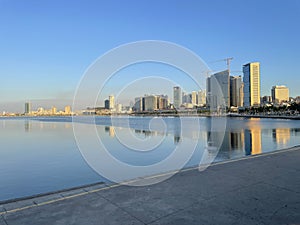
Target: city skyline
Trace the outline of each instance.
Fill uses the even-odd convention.
[[[58,7],[59,1],[45,1],[40,5],[33,1],[20,2],[10,1],[0,1],[0,22],[2,35],[0,62],[1,83],[0,88],[0,111],[21,111],[24,101],[62,101],[62,105],[71,104],[76,87],[88,66],[97,58],[111,49],[125,43],[143,40],[161,40],[173,42],[183,46],[198,54],[208,65],[213,71],[221,71],[226,67],[225,62],[219,60],[228,57],[234,57],[231,63],[231,70],[233,75],[241,75],[241,65],[253,61],[260,61],[262,65],[261,69],[263,86],[261,92],[262,96],[269,95],[270,89],[275,84],[285,85],[289,87],[291,96],[300,95],[295,80],[298,76],[297,63],[300,57],[300,47],[298,43],[300,32],[298,27],[300,5],[299,1],[288,1],[283,4],[279,1],[272,1],[272,8],[268,2],[255,1],[243,2],[234,0],[227,2],[214,0],[210,1],[152,1],[151,4],[141,1],[124,2],[120,1],[103,2],[99,1],[77,2],[70,1],[67,7]],[[256,17],[250,17],[244,10],[255,12]],[[166,77],[172,78],[172,74],[167,72]],[[121,86],[122,82],[116,82],[116,86]],[[186,91],[192,91],[192,87],[187,87]]]

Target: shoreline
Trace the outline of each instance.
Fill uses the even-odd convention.
[[[96,115],[74,115],[76,116],[65,115],[57,116],[59,115],[27,116],[0,116],[0,119],[16,119],[14,118],[22,119],[47,118],[63,118],[84,117],[120,117],[124,116],[133,117],[167,117],[165,118],[172,117],[203,117],[212,118],[212,117],[216,118],[221,117],[242,118],[254,118],[275,119],[281,119],[296,120],[300,120],[300,115],[296,116],[278,115],[259,115],[237,114],[231,114],[233,113],[216,115],[198,114],[191,114],[185,113],[171,114],[153,113],[149,114],[147,113],[145,114],[128,114]]]
[[[42,198],[47,198],[53,196],[53,201],[57,200],[57,194],[63,199],[67,197],[71,197],[73,192],[75,193],[74,196],[87,194],[91,192],[94,192],[99,189],[116,187],[124,185],[128,185],[131,183],[137,182],[142,179],[152,179],[156,177],[166,176],[171,174],[175,174],[200,169],[202,168],[198,166],[191,166],[189,167],[183,168],[180,170],[170,171],[166,171],[161,173],[149,175],[148,176],[135,178],[131,180],[126,180],[122,182],[118,183],[112,183],[98,182],[77,186],[72,187],[70,188],[60,189],[53,191],[42,193],[21,197],[4,200],[0,200],[0,207],[7,204],[12,204],[25,201]],[[224,161],[213,162],[205,169],[219,165],[232,163],[237,161],[250,160],[256,158],[269,156],[286,152],[292,151],[296,151],[300,149],[300,144],[290,147],[286,148],[258,154],[245,156],[233,159],[224,160]],[[0,214],[1,216],[1,209]],[[71,195],[68,194],[71,193]]]

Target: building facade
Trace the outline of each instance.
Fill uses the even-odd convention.
[[[276,104],[279,104],[283,102],[288,102],[289,100],[289,90],[286,86],[282,85],[278,86],[273,86],[271,90],[272,102]]]
[[[217,111],[221,109],[229,109],[230,107],[230,87],[229,74],[228,70],[226,70],[214,74],[211,76],[207,78],[207,104],[211,111]]]
[[[243,65],[244,83],[244,106],[248,108],[252,107],[256,107],[260,106],[260,63],[258,62],[254,62]]]
[[[243,97],[244,99],[243,92],[243,84],[241,76],[230,76],[230,106],[236,107],[240,107],[243,106]]]
[[[182,103],[182,92],[180,87],[178,86],[174,87],[173,88],[173,104],[175,108],[180,108],[180,107]]]
[[[25,105],[25,114],[31,114],[31,103],[30,102],[26,102]]]
[[[108,101],[109,99],[109,109],[114,109],[115,107],[115,99],[113,95],[110,95]]]

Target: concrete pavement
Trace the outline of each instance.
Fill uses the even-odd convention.
[[[92,186],[54,194],[0,205],[0,225],[39,225],[43,224],[52,225],[86,225],[103,224],[107,225],[114,224],[150,224],[154,225],[163,224],[177,225],[192,224],[231,224],[249,224],[300,224],[300,148],[294,148],[256,157],[249,157],[233,161],[214,164],[204,171],[200,172],[196,169],[190,169],[179,173],[165,181],[154,185],[142,187],[135,187],[120,185],[109,186],[102,184]],[[145,179],[158,179],[153,176]]]

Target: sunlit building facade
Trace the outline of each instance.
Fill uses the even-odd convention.
[[[271,90],[272,98],[272,102],[276,104],[279,104],[283,102],[288,102],[289,100],[289,90],[286,86],[282,85],[278,86],[273,86]]]
[[[251,63],[246,64],[243,66],[244,82],[244,106],[248,108],[251,107],[259,107],[260,105],[260,63],[258,62],[253,62]]]

